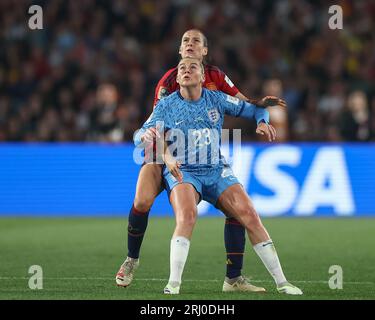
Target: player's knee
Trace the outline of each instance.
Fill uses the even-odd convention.
[[[259,216],[255,210],[254,207],[250,206],[243,206],[240,210],[241,218],[242,222],[246,229],[251,230],[259,228],[261,226],[261,222]]]
[[[196,210],[192,209],[182,210],[178,215],[178,217],[176,220],[176,224],[181,227],[192,229],[194,226],[196,222]]]
[[[153,204],[155,198],[149,195],[141,195],[143,196],[139,197],[136,196],[134,200],[134,206],[138,211],[142,212],[146,212],[150,210]]]

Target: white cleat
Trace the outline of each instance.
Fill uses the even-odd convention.
[[[225,292],[258,292],[256,293],[266,292],[266,289],[262,287],[258,287],[253,285],[249,282],[249,280],[242,276],[240,276],[231,284],[230,285],[230,280],[226,277],[224,281],[222,291]]]
[[[174,287],[168,283],[166,287],[165,287],[163,292],[165,293],[163,294],[168,294],[172,295],[179,294],[180,288],[180,286]]]
[[[277,290],[279,293],[283,293],[291,295],[301,295],[303,294],[302,290],[297,287],[293,285],[288,282],[282,284],[278,286],[277,285]]]
[[[139,264],[139,259],[135,259],[133,258],[127,257],[125,261],[121,266],[119,270],[116,275],[116,282],[117,286],[126,287],[132,282],[134,275],[135,270],[138,268]]]

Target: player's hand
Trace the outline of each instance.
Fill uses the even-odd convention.
[[[182,183],[183,181],[183,175],[181,171],[180,170],[181,164],[172,156],[168,154],[165,154],[164,159],[165,164],[172,175],[176,178],[179,183]]]
[[[141,140],[142,142],[147,143],[151,143],[157,139],[155,138],[160,138],[160,134],[156,128],[150,128],[146,130],[146,132],[142,135]]]
[[[265,96],[265,97],[258,101],[256,103],[257,106],[265,108],[267,107],[278,106],[285,108],[287,107],[286,101],[275,96]]]
[[[270,124],[268,124],[264,122],[260,122],[257,127],[256,132],[257,134],[261,135],[265,135],[269,142],[271,142],[275,140],[276,138],[276,129]]]

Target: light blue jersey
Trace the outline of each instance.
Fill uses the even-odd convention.
[[[181,168],[189,170],[207,168],[211,169],[218,168],[223,166],[223,160],[220,153],[221,137],[221,130],[223,125],[225,113],[232,116],[254,119],[259,123],[260,121],[269,122],[269,114],[267,110],[241,100],[218,91],[213,91],[203,88],[201,99],[194,101],[185,100],[178,91],[161,100],[148,120],[143,126],[138,136],[139,136],[147,129],[153,127],[160,127],[161,122],[164,126],[164,130],[168,131],[166,138],[170,144],[170,149],[178,161],[182,164]],[[135,141],[136,144],[140,142]]]
[[[141,131],[135,136],[135,145],[140,143],[140,137],[146,129],[163,125],[168,132],[166,138],[170,143],[169,148],[178,161],[182,164],[180,169],[183,174],[183,183],[188,183],[192,185],[203,200],[207,201],[216,206],[217,201],[222,193],[231,186],[240,182],[234,175],[230,167],[224,167],[223,159],[220,152],[221,134],[225,114],[255,119],[258,123],[262,121],[269,123],[269,114],[267,110],[225,94],[221,92],[208,90],[203,88],[201,98],[196,101],[184,100],[178,91],[161,100],[148,120],[143,126]],[[166,188],[169,194],[175,186],[179,183],[164,165],[163,175]]]

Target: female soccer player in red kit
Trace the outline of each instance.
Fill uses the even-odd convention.
[[[162,182],[162,165],[154,163],[148,163],[142,166],[139,174],[134,202],[129,214],[128,235],[128,255],[116,276],[117,285],[126,287],[131,283],[135,270],[139,264],[139,252],[147,225],[149,212],[156,197],[163,191]],[[245,278],[241,274],[245,244],[245,229],[235,218],[226,218],[224,234],[227,257],[227,266],[226,275],[223,286],[223,291],[243,291],[264,292],[264,288],[254,286]],[[205,64],[205,80],[202,87],[212,90],[218,90],[242,100],[249,100],[242,94],[219,67]],[[192,29],[185,32],[182,38],[179,53],[182,58],[197,58],[202,62],[208,53],[207,40],[201,31]],[[159,82],[155,90],[154,107],[157,107],[158,101],[179,89],[179,85],[176,81],[177,73],[177,66],[166,72]],[[268,96],[258,101],[250,101],[258,106],[265,107],[275,105],[286,106],[284,101],[272,96]],[[142,138],[145,141],[152,141],[156,133],[154,129],[149,129]],[[274,136],[276,133],[274,128],[270,126]]]

